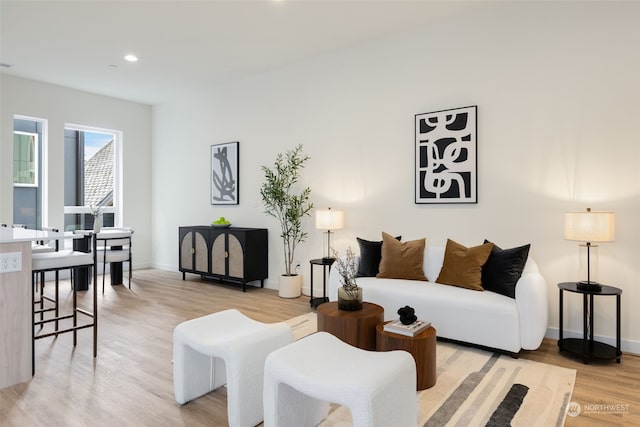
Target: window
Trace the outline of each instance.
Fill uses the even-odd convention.
[[[15,186],[34,187],[38,187],[38,134],[18,131],[14,131],[13,162],[13,168],[14,176],[13,181]]]
[[[12,223],[17,224],[23,224],[32,229],[38,229],[47,224],[48,218],[47,212],[48,202],[47,187],[47,120],[33,117],[14,115],[13,120],[13,214]]]
[[[92,229],[94,219],[92,212],[99,209],[103,216],[103,226],[114,226],[121,225],[120,179],[119,159],[121,132],[74,125],[66,125],[65,130],[65,185],[64,189],[65,211],[65,230],[84,229]]]

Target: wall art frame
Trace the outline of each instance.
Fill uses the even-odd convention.
[[[211,205],[239,205],[239,141],[226,143],[211,145],[210,159],[211,163],[210,186],[211,184]]]
[[[477,183],[477,106],[464,107],[419,114],[415,114],[415,204],[472,204],[478,202]]]

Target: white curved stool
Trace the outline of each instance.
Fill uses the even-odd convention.
[[[264,361],[271,352],[292,342],[293,338],[291,327],[285,323],[266,324],[250,319],[237,310],[230,309],[184,322],[176,327],[173,334],[173,372],[175,401],[183,404],[227,384],[227,405],[229,425],[233,427],[253,427],[263,420],[263,400],[262,396],[264,367]]]
[[[330,401],[350,408],[354,427],[415,427],[417,423],[416,369],[414,360],[407,351],[376,352],[363,350],[349,345],[326,332],[318,332],[271,353],[265,363],[264,394],[264,427],[298,427],[315,426],[328,415]]]

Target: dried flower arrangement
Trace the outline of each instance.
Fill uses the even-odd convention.
[[[347,294],[352,294],[358,286],[356,282],[357,267],[356,264],[356,257],[350,246],[348,247],[344,258],[340,257],[337,251],[333,250],[333,254],[336,259],[335,266],[341,277],[341,283]]]

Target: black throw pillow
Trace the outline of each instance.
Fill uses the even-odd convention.
[[[483,266],[482,271],[482,285],[484,289],[498,293],[515,299],[515,290],[516,284],[521,276],[529,254],[530,244],[510,249],[502,249],[495,244],[487,261]],[[490,243],[486,238],[484,243]]]
[[[381,259],[381,255],[382,241],[370,241],[359,238],[357,238],[360,252],[360,259],[357,272],[356,277],[375,277],[379,271],[379,266]],[[401,241],[401,236],[397,236],[396,239]]]

